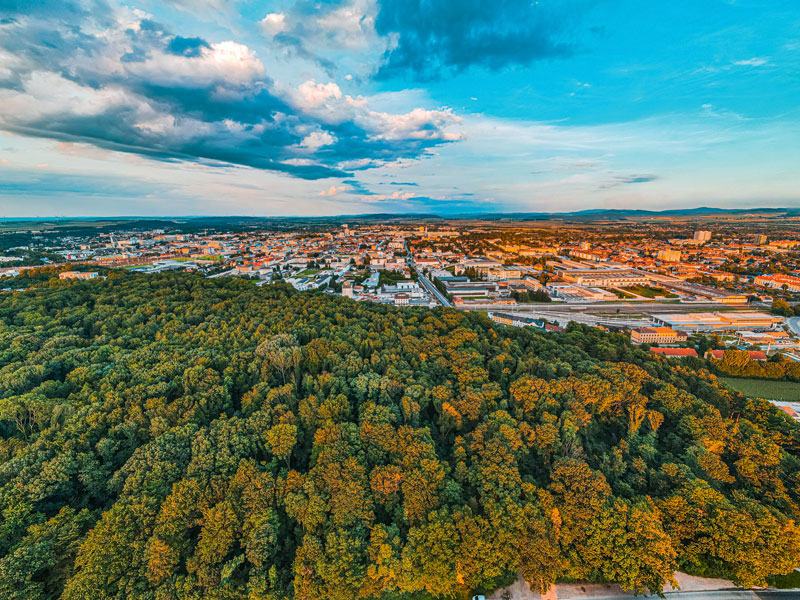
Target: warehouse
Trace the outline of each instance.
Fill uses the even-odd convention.
[[[705,312],[678,314],[656,314],[652,315],[655,325],[670,327],[678,331],[706,332],[723,331],[751,330],[756,331],[774,329],[783,322],[783,318],[756,311],[743,311],[739,312]]]

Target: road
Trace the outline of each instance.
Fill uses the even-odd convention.
[[[216,278],[234,275],[234,274],[238,273],[237,272],[236,268],[226,271],[208,276],[208,278]]]
[[[752,590],[730,589],[728,590],[692,591],[682,592],[665,592],[666,599],[683,600],[800,600],[800,590]],[[585,596],[581,600],[615,600],[656,599],[660,596],[647,594],[638,596],[631,594],[612,595],[601,596]]]
[[[412,265],[418,276],[419,281],[439,302],[441,304],[446,307],[452,308],[453,306],[447,299],[433,284],[415,265]]]
[[[787,318],[786,321],[789,327],[795,334],[800,335],[800,317],[793,317],[791,318]]]
[[[579,314],[583,313],[596,314],[636,314],[634,315],[669,313],[680,313],[704,311],[717,311],[724,309],[754,310],[744,305],[737,305],[733,306],[710,302],[692,303],[684,303],[632,302],[624,303],[614,302],[579,304],[554,303],[546,303],[517,304],[512,307],[485,306],[473,305],[461,307],[467,309],[492,309],[519,312],[530,311],[535,312],[550,311]]]

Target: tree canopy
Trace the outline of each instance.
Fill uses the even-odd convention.
[[[477,313],[382,306],[235,279],[208,279],[186,274],[139,275],[112,272],[107,279],[67,282],[51,279],[0,297],[0,596],[13,600],[208,600],[333,600],[444,597],[494,588],[520,573],[539,591],[559,580],[615,581],[626,589],[659,591],[675,570],[728,577],[743,585],[762,584],[769,575],[790,572],[800,557],[800,428],[767,401],[750,399],[718,387],[715,376],[693,363],[671,363],[630,345],[623,336],[575,325],[558,334],[499,326]]]

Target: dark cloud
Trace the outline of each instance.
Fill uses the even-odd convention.
[[[347,185],[349,189],[347,191],[352,194],[364,196],[372,196],[376,194],[359,181],[355,180],[346,180],[342,182]]]
[[[454,121],[449,112],[443,122],[440,111],[431,111],[429,117],[392,121],[392,116],[370,112],[367,106],[348,102],[339,92],[319,99],[283,91],[265,74],[263,65],[249,48],[234,42],[215,43],[199,37],[174,35],[166,26],[122,8],[111,8],[100,0],[12,2],[1,1],[14,21],[0,28],[0,49],[18,59],[6,70],[12,73],[0,82],[0,90],[8,100],[0,109],[0,128],[26,135],[91,144],[105,149],[134,153],[163,161],[195,161],[211,164],[224,163],[277,171],[303,178],[346,177],[352,171],[406,158],[417,158],[429,148],[455,139],[440,132],[441,123]],[[30,4],[31,12],[23,16],[24,8]]]
[[[631,185],[651,182],[660,178],[656,175],[645,174],[647,175],[641,175],[619,176],[608,182],[600,186],[599,189],[608,189],[623,185]]]
[[[331,61],[308,49],[303,39],[306,27],[300,22],[292,33],[284,32],[280,33],[273,38],[276,44],[281,46],[295,56],[299,58],[311,61],[316,63],[331,76],[335,71],[335,64]]]
[[[620,183],[629,184],[644,183],[656,180],[658,176],[650,175],[646,175],[642,176],[635,176],[624,180]]]
[[[570,29],[577,16],[590,4],[589,0],[567,0],[557,3],[526,0],[499,0],[492,2],[480,0],[434,1],[426,0],[382,0],[374,26],[379,35],[396,37],[396,44],[387,50],[377,74],[379,78],[385,78],[410,76],[420,80],[431,80],[478,65],[493,70],[515,65],[527,65],[537,60],[570,55],[575,49]]]

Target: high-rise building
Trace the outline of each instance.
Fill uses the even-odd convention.
[[[712,235],[710,231],[699,230],[695,232],[693,237],[694,241],[702,243],[710,240]]]
[[[353,298],[353,283],[349,280],[345,280],[342,284],[342,296],[344,297]]]
[[[677,250],[666,249],[658,251],[657,259],[661,261],[668,262],[680,262],[681,258],[681,251]]]

